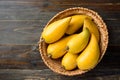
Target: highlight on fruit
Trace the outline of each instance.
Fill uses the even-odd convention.
[[[61,67],[66,70],[73,70],[77,69],[84,70],[89,70],[94,68],[97,64],[99,60],[100,55],[99,42],[100,38],[100,34],[97,26],[94,21],[90,16],[82,14],[72,15],[58,20],[51,23],[46,26],[42,33],[42,37],[45,42],[46,42],[48,46],[47,47],[47,56],[53,60],[55,60],[60,59],[61,63]]]

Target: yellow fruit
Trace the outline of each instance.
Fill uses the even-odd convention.
[[[67,29],[70,21],[71,21],[71,17],[66,17],[68,18],[64,18],[54,22],[48,25],[44,30],[42,34],[42,38],[44,39],[46,43],[52,43],[58,40],[63,36]]]
[[[55,59],[62,57],[66,52],[66,45],[69,40],[73,37],[77,35],[78,34],[74,34],[63,38],[56,42],[48,45],[47,51],[47,55],[52,58]]]
[[[93,33],[91,36],[91,39],[88,45],[84,51],[78,56],[77,61],[77,65],[79,69],[84,70],[88,70],[93,68],[97,65],[100,54],[100,52],[98,42],[95,36],[94,35]]]
[[[87,45],[89,41],[90,33],[88,29],[86,28],[84,28],[83,31],[76,36],[70,39],[67,44],[68,52],[71,53],[76,54],[82,51]]]
[[[87,18],[84,20],[84,24],[83,27],[87,27],[91,33],[93,33],[96,37],[99,42],[99,32],[97,26],[91,19]]]
[[[68,53],[66,53],[62,59],[62,63],[61,63],[64,69],[67,70],[72,70],[76,68],[77,67],[77,63],[76,60],[78,56],[79,55]]]
[[[85,17],[86,18],[90,18],[90,19],[92,18],[86,15],[73,15],[68,28],[66,32],[68,34],[72,34],[76,32],[77,30],[81,28],[84,22]]]

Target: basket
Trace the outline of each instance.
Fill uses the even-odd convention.
[[[78,14],[84,14],[89,16],[92,17],[93,21],[97,24],[100,34],[100,45],[99,43],[100,47],[100,52],[101,52],[98,64],[100,62],[104,55],[108,45],[108,34],[107,27],[103,20],[102,19],[98,14],[98,13],[92,10],[86,8],[80,7],[75,7],[73,8],[69,8],[58,13],[49,21],[45,27],[46,27],[51,23],[57,20],[73,15]],[[44,39],[43,41],[41,37],[40,36],[39,49],[42,59],[47,66],[53,71],[60,74],[69,76],[80,75],[89,71],[89,70],[84,71],[79,69],[77,69],[70,71],[65,70],[61,65],[61,63],[60,59],[54,60],[48,57],[47,54],[47,48],[48,44],[44,42]]]

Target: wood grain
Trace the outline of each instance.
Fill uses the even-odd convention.
[[[119,37],[120,31],[120,1],[118,0],[67,0],[0,0],[0,80],[81,80],[79,79],[86,80],[120,80],[120,58],[119,60],[120,54],[119,55],[120,50],[120,35]],[[70,77],[60,75],[53,72],[44,64],[40,56],[40,54],[38,50],[38,44],[39,38],[43,29],[43,28],[50,19],[58,12],[71,7],[85,7],[97,11],[103,19],[107,25],[109,34],[109,43],[108,48],[104,57],[101,62],[97,65],[97,67],[86,74],[80,76],[76,76]]]
[[[12,79],[19,80],[89,80],[87,79],[92,80],[105,80],[109,79],[110,80],[119,80],[120,76],[119,75],[115,75],[117,74],[113,71],[113,75],[112,73],[105,74],[105,71],[101,70],[95,70],[83,75],[79,76],[67,77],[69,76],[64,76],[57,74],[53,73],[52,71],[48,69],[40,70],[23,70],[9,69],[2,69],[0,72],[0,79],[9,80],[14,80]],[[96,71],[100,73],[98,73],[96,75]],[[108,70],[108,72],[112,72],[110,71]],[[118,71],[116,70],[115,70],[116,72]],[[6,75],[8,76],[5,76]],[[105,75],[107,76],[104,76]],[[97,77],[94,77],[95,76]]]
[[[70,2],[66,0],[64,4],[61,3],[61,1],[54,1],[50,0],[50,1],[46,3],[46,2],[40,0],[34,1],[35,0],[25,1],[8,0],[6,1],[0,1],[0,38],[0,43],[3,44],[36,44],[37,41],[39,41],[39,37],[41,33],[43,28],[45,25],[50,19],[52,17],[58,12],[67,8],[76,6],[78,6],[74,4],[76,4],[80,1],[79,0],[73,3]],[[119,43],[120,37],[115,38],[117,37],[115,36],[120,34],[119,32],[120,26],[119,28],[120,22],[119,24],[120,16],[120,4],[116,2],[113,3],[109,2],[104,3],[102,2],[93,2],[87,1],[89,2],[83,2],[82,0],[82,2],[77,5],[83,4],[80,6],[85,5],[87,7],[96,11],[103,17],[103,19],[106,23],[107,24],[110,36],[110,38],[114,38],[112,39],[110,39],[109,44],[112,45],[120,45],[120,41]],[[52,5],[50,4],[54,4],[56,5],[52,7],[54,8],[49,7]],[[10,34],[9,36],[6,34]],[[104,7],[108,6],[107,7],[107,8]],[[43,6],[46,5],[45,7]],[[47,11],[42,11],[45,10]],[[18,38],[15,37],[20,37]],[[92,7],[89,7],[90,6]],[[96,8],[98,9],[95,9]]]
[[[43,62],[41,58],[38,50],[37,45],[0,45],[0,69],[5,69],[7,68],[12,69],[16,68],[14,69],[42,69],[46,68],[46,67]],[[115,68],[119,70],[120,65],[119,60],[120,62],[119,58],[120,54],[119,55],[120,50],[115,47],[108,47],[108,49],[103,59],[99,65],[97,66],[107,69],[103,66],[107,66],[105,67],[112,69],[113,67],[113,69]],[[113,61],[114,59],[114,63]]]

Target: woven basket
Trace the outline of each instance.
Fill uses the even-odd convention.
[[[75,8],[70,8],[65,10],[58,13],[49,21],[45,27],[46,27],[51,23],[57,20],[73,15],[78,14],[84,14],[92,17],[94,22],[97,24],[100,34],[100,51],[101,53],[98,64],[103,57],[105,53],[108,43],[108,33],[106,25],[103,21],[101,17],[94,11],[86,8],[78,7],[73,7]],[[88,72],[88,69],[87,71],[83,71],[79,69],[71,70],[73,71],[68,71],[62,68],[64,67],[61,66],[61,62],[60,59],[56,60],[50,59],[47,55],[47,48],[48,44],[43,41],[41,37],[40,38],[39,48],[41,56],[45,64],[53,71],[60,74],[69,76],[80,75],[86,72]]]

